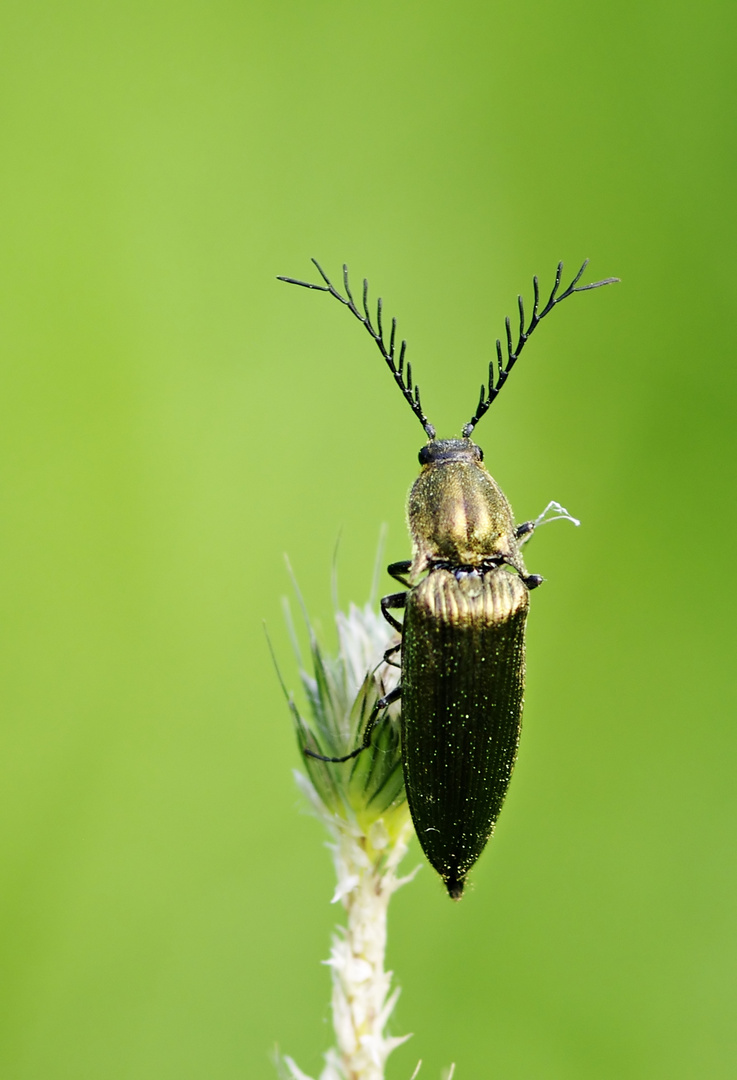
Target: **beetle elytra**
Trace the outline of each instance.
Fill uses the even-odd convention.
[[[578,286],[589,260],[585,261],[569,286],[560,292],[563,263],[558,264],[552,293],[541,311],[538,278],[533,278],[533,311],[527,326],[522,297],[518,297],[519,333],[514,345],[509,317],[506,321],[506,359],[499,339],[474,416],[463,426],[461,439],[441,440],[425,415],[402,340],[397,358],[395,318],[386,343],[382,321],[382,299],[378,299],[375,322],[370,314],[366,279],[360,309],[351,294],[347,268],[343,266],[344,297],[314,260],[323,285],[282,277],[278,280],[330,294],[348,308],[373,338],[410,408],[422,425],[428,440],[419,453],[421,470],[410,491],[407,514],[413,558],[389,565],[388,573],[405,588],[381,599],[382,613],[401,635],[401,678],[398,688],[378,702],[366,728],[362,745],[340,758],[323,758],[329,761],[348,761],[370,745],[372,724],[387,705],[401,696],[402,765],[410,811],[421,848],[454,899],[461,898],[467,873],[483,851],[493,831],[509,785],[519,743],[525,679],[525,630],[530,590],[541,584],[541,576],[528,573],[520,550],[535,530],[536,521],[515,525],[509,502],[483,464],[483,452],[469,437],[499,393],[530,334],[558,303],[575,293],[592,290],[619,280],[612,278]],[[391,611],[405,611],[402,623]]]

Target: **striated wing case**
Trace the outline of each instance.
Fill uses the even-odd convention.
[[[427,858],[443,878],[451,897],[461,898],[465,875],[481,854],[492,833],[510,781],[518,747],[523,703],[525,654],[524,637],[529,598],[528,589],[517,575],[499,567],[483,574],[435,568],[408,596],[404,622],[402,665],[402,727],[404,776],[410,809],[417,834]]]

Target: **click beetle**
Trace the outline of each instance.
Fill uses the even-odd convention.
[[[362,323],[378,347],[406,401],[422,425],[428,440],[418,454],[421,470],[409,493],[407,516],[412,543],[412,559],[390,564],[387,572],[405,588],[381,599],[382,614],[401,635],[401,644],[386,652],[385,661],[401,647],[401,677],[399,687],[379,700],[367,724],[362,745],[343,757],[322,759],[335,762],[348,761],[370,745],[372,727],[381,711],[401,696],[402,761],[407,798],[415,830],[426,857],[441,876],[452,899],[460,899],[467,874],[489,841],[507,792],[519,745],[525,678],[525,629],[530,592],[544,580],[527,570],[520,550],[541,520],[515,525],[509,501],[483,464],[483,452],[469,437],[498,395],[529,336],[558,303],[577,292],[588,291],[618,281],[614,277],[578,286],[589,260],[585,260],[569,287],[560,292],[563,263],[558,264],[552,292],[541,310],[538,277],[533,278],[533,311],[527,326],[522,297],[518,296],[519,330],[514,345],[509,317],[506,321],[506,359],[500,339],[474,414],[462,429],[462,438],[441,440],[424,413],[409,361],[405,367],[406,341],[395,353],[396,322],[393,318],[387,344],[382,323],[382,299],[378,298],[375,324],[368,308],[368,281],[364,280],[361,310],[351,294],[347,266],[343,266],[344,297],[313,258],[323,285],[280,276],[282,281],[331,294]],[[391,612],[404,610],[402,623]]]

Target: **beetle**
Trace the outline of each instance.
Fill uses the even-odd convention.
[[[541,520],[515,525],[509,501],[483,464],[483,450],[470,439],[474,429],[498,395],[529,336],[556,305],[571,295],[614,283],[617,277],[578,285],[589,261],[585,261],[568,287],[560,292],[563,263],[558,263],[551,295],[541,311],[538,278],[533,277],[533,311],[527,326],[522,297],[518,296],[519,332],[514,345],[509,317],[505,320],[506,358],[500,340],[496,340],[496,364],[489,362],[488,385],[482,384],[477,409],[457,439],[440,439],[422,409],[419,387],[413,381],[404,340],[396,357],[396,319],[392,319],[389,341],[385,340],[381,297],[377,302],[375,324],[369,310],[368,283],[364,278],[361,311],[352,296],[347,266],[343,266],[343,296],[313,258],[323,285],[280,276],[279,280],[332,295],[361,322],[378,347],[404,397],[425,431],[427,441],[418,454],[421,470],[410,491],[407,512],[413,558],[388,565],[388,573],[405,588],[381,599],[382,614],[401,636],[399,645],[387,651],[385,661],[401,648],[400,684],[377,702],[367,724],[361,746],[342,757],[320,758],[337,763],[349,760],[371,745],[371,730],[382,710],[401,696],[402,759],[406,793],[415,830],[426,857],[440,875],[451,898],[461,899],[467,874],[491,837],[509,785],[519,746],[525,679],[525,631],[530,591],[542,584],[542,576],[528,573],[521,550]],[[402,623],[391,612],[404,611]]]

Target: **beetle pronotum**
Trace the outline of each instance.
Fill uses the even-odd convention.
[[[534,307],[527,327],[522,297],[518,296],[519,332],[514,346],[509,317],[506,321],[506,360],[500,340],[496,340],[496,366],[490,360],[487,386],[482,385],[476,412],[463,428],[461,439],[440,440],[424,413],[409,361],[405,367],[406,341],[395,354],[396,322],[393,318],[387,346],[382,323],[382,299],[378,298],[375,325],[369,312],[367,280],[363,282],[362,310],[357,306],[350,289],[347,266],[343,266],[344,297],[313,258],[324,285],[283,277],[278,280],[330,294],[351,311],[375,341],[406,401],[422,425],[428,440],[419,453],[421,471],[410,491],[407,513],[413,559],[389,564],[388,573],[406,588],[381,599],[381,612],[401,636],[401,682],[395,691],[379,700],[366,727],[363,745],[342,757],[323,759],[336,762],[348,761],[370,745],[371,729],[381,711],[400,696],[403,771],[410,811],[420,844],[454,900],[461,897],[466,876],[489,840],[506,795],[519,745],[525,674],[525,628],[530,592],[544,579],[527,571],[520,549],[533,533],[536,521],[515,526],[509,502],[483,464],[483,452],[469,437],[498,395],[529,336],[552,309],[568,296],[619,281],[613,277],[579,287],[588,259],[565,291],[559,292],[563,265],[559,262],[551,295],[540,311],[538,278],[533,278]],[[403,623],[390,613],[403,608]]]

